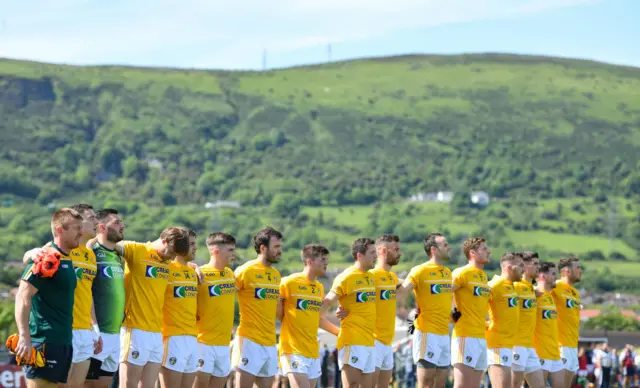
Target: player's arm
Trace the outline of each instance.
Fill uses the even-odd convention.
[[[282,297],[280,297],[277,304],[277,312],[276,310],[278,320],[282,321],[284,316],[284,303],[285,299]]]
[[[43,247],[39,247],[33,248],[30,250],[24,253],[23,258],[23,264],[27,264],[29,260],[34,258],[45,248],[51,246],[51,242],[47,242]]]
[[[31,301],[33,296],[38,292],[37,288],[26,280],[21,280],[15,300],[15,316],[19,337],[18,343],[15,352],[18,357],[22,359],[28,359],[31,353],[32,347],[29,324],[29,317],[31,310]]]
[[[98,354],[102,351],[103,341],[101,337],[99,327],[96,316],[95,311],[95,305],[92,300],[91,315],[91,321],[94,334],[94,355]]]
[[[339,328],[331,323],[325,315],[326,314],[321,314],[320,317],[319,327],[324,330],[336,336],[339,334]]]
[[[412,278],[408,277],[402,281],[402,283],[399,282],[397,287],[396,294],[396,299],[400,298],[405,297],[408,295],[409,291],[413,290],[415,287],[415,285]]]

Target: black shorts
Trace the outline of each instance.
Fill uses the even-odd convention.
[[[90,366],[87,373],[86,380],[97,380],[101,377],[111,377],[115,375],[115,372],[108,372],[101,369],[102,362],[94,358],[90,358]]]
[[[67,345],[48,343],[43,343],[33,342],[32,346],[36,349],[43,352],[44,357],[46,361],[44,367],[24,366],[25,377],[28,379],[42,379],[54,383],[66,383],[69,371],[72,361],[72,345]]]

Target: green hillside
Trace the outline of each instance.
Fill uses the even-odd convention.
[[[239,235],[242,247],[246,247],[252,234],[267,222],[288,230],[289,260],[295,262],[295,250],[308,241],[325,240],[345,259],[350,238],[395,231],[406,241],[407,263],[421,259],[420,239],[431,230],[445,230],[455,243],[470,234],[481,233],[492,239],[496,256],[508,248],[535,247],[553,257],[571,252],[587,256],[594,264],[613,259],[626,274],[640,256],[640,219],[638,215],[640,183],[640,69],[584,61],[542,57],[490,54],[451,56],[410,56],[361,60],[264,72],[207,71],[113,67],[76,67],[0,59],[0,137],[0,196],[6,207],[0,210],[0,242],[7,246],[0,259],[13,261],[26,248],[47,239],[48,204],[67,204],[81,200],[121,208],[127,216],[127,238],[149,239],[169,222],[198,227],[201,234],[220,227]],[[418,192],[455,191],[454,202],[408,204],[406,198]],[[466,199],[471,190],[486,190],[493,200],[486,209],[473,208]],[[239,200],[242,209],[205,210],[205,201]]]

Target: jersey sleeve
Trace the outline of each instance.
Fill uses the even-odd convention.
[[[238,268],[234,274],[235,278],[235,286],[237,290],[242,290],[244,287],[244,275],[246,272],[246,268]]]
[[[347,277],[342,274],[335,279],[331,289],[331,292],[333,292],[337,295],[341,297],[347,295],[348,293],[348,289],[346,282],[346,278]]]
[[[419,271],[417,267],[413,267],[415,268],[412,268],[408,276],[407,275],[407,280],[415,287],[413,288],[417,288],[419,283],[418,276],[419,278]]]
[[[32,260],[30,259],[24,272],[21,279],[26,281],[32,285],[37,289],[40,289],[43,279],[38,275],[33,274],[32,270],[34,264]]]
[[[466,272],[462,271],[457,271],[457,270],[452,273],[453,286],[460,287],[460,288],[465,286],[467,282],[466,276]]]
[[[123,256],[125,260],[130,266],[133,264],[135,257],[135,253],[139,248],[142,244],[131,241],[124,241],[123,244],[123,252],[124,252]]]
[[[289,295],[288,294],[287,289],[288,291],[288,279],[286,278],[281,279],[281,280],[279,288],[280,288],[280,298],[283,299],[287,299]]]

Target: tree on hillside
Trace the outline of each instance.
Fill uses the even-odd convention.
[[[583,328],[593,330],[603,330],[616,331],[633,332],[640,331],[640,322],[635,317],[623,315],[618,307],[612,306],[604,309],[599,316],[590,319],[583,324]]]

